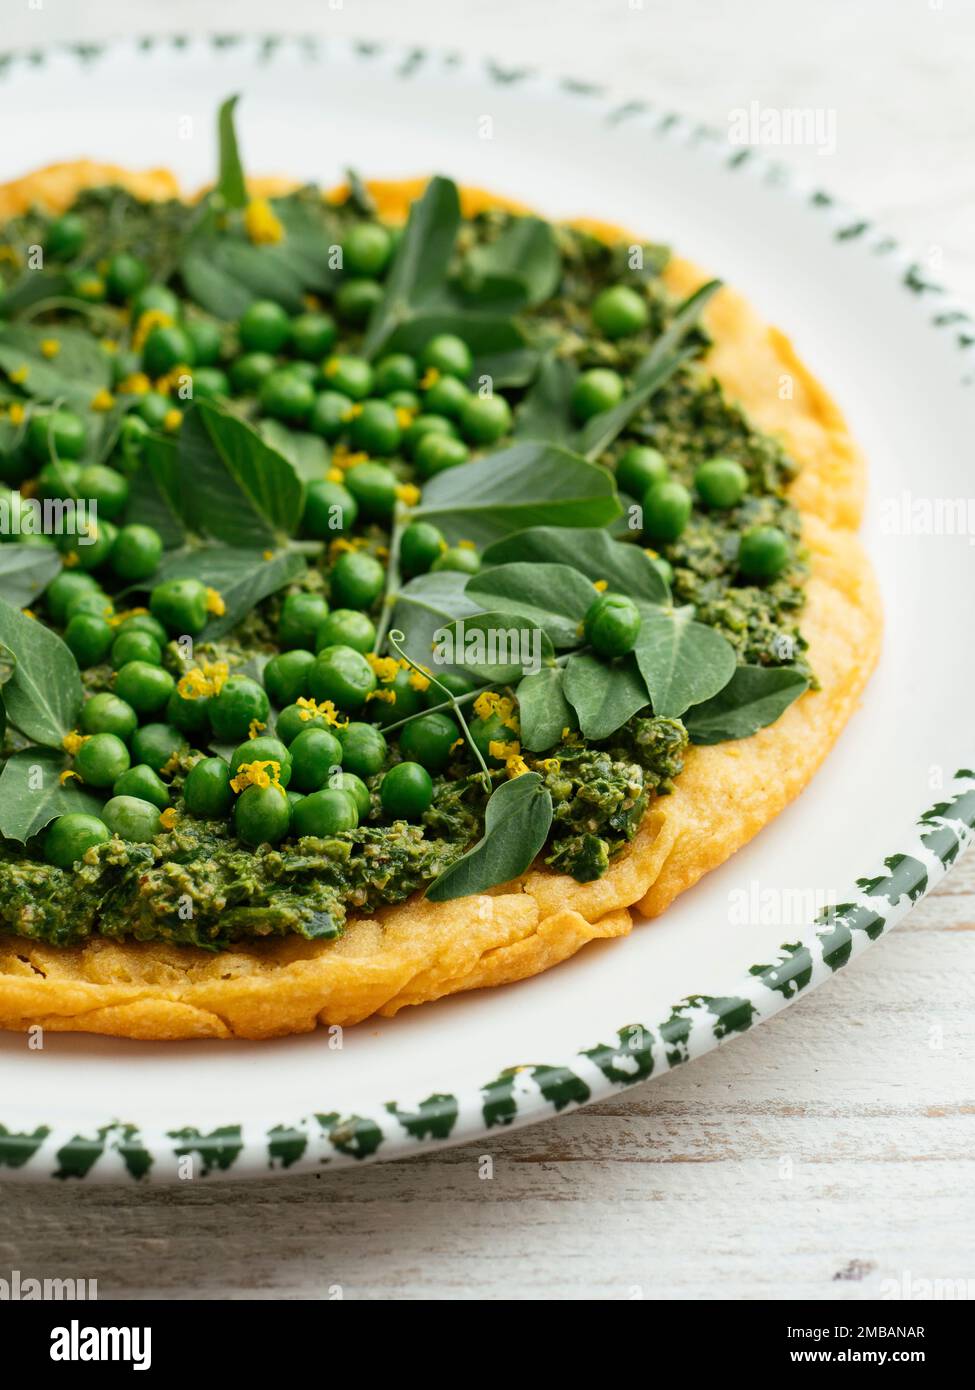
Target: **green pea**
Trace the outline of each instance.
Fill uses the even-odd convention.
[[[356,805],[360,824],[369,813],[371,808],[371,796],[368,788],[361,778],[352,773],[344,771],[332,773],[328,783],[328,788],[344,791],[351,795]]]
[[[57,818],[46,830],[44,840],[44,858],[50,863],[66,871],[70,870],[91,849],[105,842],[110,838],[111,832],[103,820],[97,817],[82,813],[70,813]]]
[[[331,441],[339,437],[347,427],[352,417],[351,413],[354,402],[350,397],[336,390],[325,390],[318,393],[308,419],[307,426],[310,431]]]
[[[130,662],[141,661],[157,666],[161,665],[162,655],[160,644],[150,633],[131,630],[118,634],[111,646],[111,664],[116,671]]]
[[[317,701],[331,700],[340,710],[353,712],[358,710],[364,705],[366,698],[376,687],[376,677],[371,667],[362,654],[349,647],[338,645],[324,648],[319,654],[310,674],[310,684],[313,697]]]
[[[123,252],[115,255],[110,259],[106,272],[106,285],[109,296],[117,302],[122,302],[130,298],[144,287],[148,279],[148,268],[140,258]]]
[[[388,456],[397,452],[401,438],[401,431],[395,408],[385,400],[365,400],[358,409],[351,423],[350,435],[353,448],[375,455]]]
[[[191,739],[198,735],[206,735],[200,742],[208,742],[211,729],[209,715],[210,697],[202,696],[187,698],[181,695],[177,685],[167,701],[165,713],[166,721]]]
[[[122,621],[117,630],[118,635],[135,631],[147,633],[156,639],[162,649],[168,641],[166,631],[159,622],[148,613],[133,613]]]
[[[262,382],[259,395],[260,410],[274,418],[294,424],[301,424],[308,418],[315,403],[315,392],[313,386],[292,369],[286,367],[273,371]]]
[[[210,318],[194,317],[184,322],[183,327],[192,345],[194,363],[197,367],[211,368],[220,360],[223,347],[223,336],[220,326]],[[194,373],[194,384],[197,377]]]
[[[79,612],[74,614],[68,623],[64,635],[64,640],[81,669],[86,669],[99,664],[106,658],[112,645],[114,634],[113,629],[105,619],[91,613]]]
[[[307,707],[296,704],[286,706],[278,715],[275,724],[275,734],[288,748],[300,733],[310,728],[329,730],[332,726],[324,715],[314,715]]]
[[[377,394],[384,397],[401,390],[414,391],[418,383],[419,375],[415,358],[403,353],[394,353],[383,357],[376,366],[374,388]]]
[[[338,730],[338,735],[342,748],[342,768],[362,778],[372,777],[384,767],[388,753],[386,739],[380,731],[370,724],[353,721]]]
[[[66,261],[73,260],[81,251],[87,239],[87,228],[85,222],[79,215],[68,212],[54,219],[49,225],[44,245],[47,255],[56,260]]]
[[[256,395],[264,381],[275,371],[277,364],[273,354],[255,350],[240,357],[231,364],[229,374],[231,383],[235,391],[244,395]]]
[[[326,312],[310,311],[297,316],[291,323],[291,349],[298,358],[312,361],[316,361],[329,352],[335,343],[337,332],[334,320]]]
[[[210,698],[209,715],[214,734],[222,741],[238,743],[248,736],[253,721],[266,725],[270,707],[268,696],[262,686],[248,676],[232,675],[223,684],[219,692]]]
[[[342,760],[342,747],[336,735],[327,729],[307,728],[299,733],[288,746],[292,762],[294,787],[298,790],[306,793],[316,791],[325,785],[329,777],[339,766]]]
[[[425,693],[425,702],[428,707],[434,707],[444,702],[446,697],[441,687],[445,687],[455,698],[459,698],[472,692],[475,688],[473,680],[464,674],[451,672],[445,672],[437,674],[437,685],[432,682]]]
[[[346,790],[328,787],[305,796],[293,809],[294,832],[298,835],[324,838],[355,829],[359,822],[358,808],[354,797]]]
[[[159,712],[166,704],[175,687],[174,677],[161,666],[142,660],[132,660],[118,668],[115,684],[115,693],[134,708],[140,715],[150,715]]]
[[[149,392],[139,397],[135,408],[139,416],[153,431],[162,429],[168,415],[173,407],[169,398],[157,392]]]
[[[385,584],[385,571],[381,563],[374,557],[363,551],[347,551],[340,556],[329,575],[332,596],[340,607],[365,610],[371,607],[382,592]]]
[[[383,810],[388,817],[416,820],[429,808],[433,797],[433,784],[429,773],[419,763],[404,761],[389,769],[382,781],[380,788],[380,798]]]
[[[457,438],[457,431],[453,423],[441,415],[420,413],[412,422],[406,432],[403,442],[405,451],[410,458],[415,458],[420,443],[427,434],[435,433]]]
[[[152,312],[162,314],[175,321],[181,315],[181,306],[177,297],[167,286],[157,283],[150,283],[137,293],[131,306],[132,323],[136,323],[145,313]]]
[[[694,476],[695,487],[702,502],[710,508],[723,510],[735,507],[743,500],[748,488],[748,476],[741,464],[732,459],[718,457],[707,461],[698,467]]]
[[[154,327],[146,338],[142,351],[144,371],[153,379],[162,377],[178,367],[192,367],[194,359],[193,346],[188,334],[179,325]]]
[[[131,741],[132,758],[135,763],[148,765],[152,770],[158,773],[169,763],[172,758],[187,748],[186,739],[179,729],[169,724],[160,722],[152,722],[140,726],[133,735]]]
[[[287,595],[283,602],[277,629],[278,644],[283,650],[300,649],[314,651],[316,634],[330,611],[325,596],[316,592],[301,592]]]
[[[649,488],[643,500],[643,527],[645,535],[652,541],[666,543],[676,540],[684,530],[690,518],[693,504],[691,494],[685,486],[676,480],[667,480],[654,484]]]
[[[595,326],[611,340],[634,334],[646,328],[649,320],[647,302],[633,289],[623,284],[602,290],[592,304],[592,315]]]
[[[428,341],[421,355],[421,365],[426,369],[433,369],[442,374],[463,379],[470,376],[473,366],[473,361],[469,346],[459,337],[452,334],[439,334]]]
[[[187,809],[194,817],[205,819],[221,819],[229,812],[233,798],[230,782],[230,768],[223,758],[215,756],[203,758],[190,769],[183,786],[183,798]]]
[[[110,566],[119,579],[131,583],[147,579],[155,572],[162,557],[163,541],[158,531],[147,525],[135,523],[120,528],[113,544],[109,557]]]
[[[443,534],[436,526],[425,522],[413,522],[402,532],[399,555],[401,568],[405,575],[410,576],[426,573],[434,562],[447,547]]]
[[[128,795],[113,796],[103,807],[103,818],[111,833],[124,840],[137,843],[148,842],[160,831],[160,810],[148,800]]]
[[[111,733],[99,733],[89,737],[82,743],[75,756],[74,767],[83,781],[91,787],[102,788],[110,786],[130,766],[130,755],[127,746],[119,737]]]
[[[77,413],[64,409],[57,409],[32,416],[26,435],[27,447],[35,459],[41,463],[46,463],[53,458],[60,460],[71,460],[79,458],[86,450],[88,441],[85,423]]]
[[[230,382],[226,373],[221,369],[214,367],[203,366],[194,368],[192,374],[192,388],[194,398],[205,400],[230,397],[231,392]]]
[[[130,704],[109,692],[100,692],[87,699],[82,707],[80,718],[81,731],[88,734],[111,733],[123,740],[130,740],[138,725],[138,716]]]
[[[633,650],[640,630],[641,616],[636,604],[628,596],[611,592],[604,592],[592,603],[585,616],[584,623],[585,638],[598,655],[611,659],[623,657]]]
[[[290,829],[291,817],[291,806],[284,788],[273,784],[265,787],[254,785],[248,786],[237,799],[234,809],[234,823],[237,836],[246,843],[255,846],[266,843],[273,844],[284,838]]]
[[[153,769],[146,764],[139,764],[124,771],[115,781],[112,788],[113,796],[132,796],[151,803],[161,810],[165,810],[169,805],[169,790]]]
[[[376,626],[366,613],[352,609],[334,609],[325,619],[316,631],[315,644],[315,652],[321,652],[324,648],[337,645],[350,647],[363,654],[374,650],[376,638]]]
[[[279,738],[263,735],[244,741],[237,746],[231,758],[230,765],[231,776],[235,775],[243,764],[270,762],[277,764],[277,779],[282,787],[287,787],[291,781],[293,769],[292,758],[288,748]]]
[[[470,395],[460,411],[459,424],[464,437],[474,444],[488,445],[496,442],[512,430],[512,413],[509,404],[503,396],[493,394],[488,396]]]
[[[449,715],[439,712],[430,712],[412,720],[403,727],[399,735],[400,751],[405,759],[419,763],[430,772],[440,772],[447,765],[454,745],[460,736],[459,726]]]
[[[207,587],[200,581],[192,577],[165,581],[155,586],[150,593],[149,604],[150,612],[172,636],[188,635],[195,636],[202,632],[209,618]]]
[[[666,461],[661,453],[653,448],[637,445],[628,448],[619,459],[616,470],[616,478],[619,489],[633,498],[642,498],[651,486],[668,478],[669,472]]]
[[[472,397],[469,389],[457,377],[443,376],[426,390],[423,397],[423,408],[425,412],[440,415],[459,422]]]
[[[279,708],[296,702],[299,697],[308,697],[310,674],[316,659],[310,650],[298,648],[277,655],[267,663],[262,674],[264,685],[272,704]]]
[[[239,321],[238,332],[241,344],[247,352],[278,353],[289,339],[291,328],[289,316],[281,306],[270,300],[256,300],[249,306]]]
[[[372,393],[374,374],[371,364],[363,358],[349,355],[339,355],[327,359],[322,370],[325,385],[354,401],[362,400]]]
[[[356,500],[363,515],[370,520],[388,521],[392,516],[397,498],[397,478],[387,466],[377,463],[363,462],[349,469],[345,476],[345,485]]]
[[[774,579],[791,563],[792,549],[790,539],[780,528],[773,526],[758,526],[746,530],[741,536],[738,559],[738,567],[741,574],[748,579],[763,581]]]
[[[364,222],[355,225],[349,229],[341,243],[343,269],[346,273],[361,276],[378,277],[386,267],[392,252],[393,242],[390,232],[378,223]]]
[[[375,281],[367,278],[355,277],[344,281],[338,288],[334,302],[337,313],[344,322],[354,327],[362,327],[367,323],[374,309],[383,298],[383,287]]]
[[[350,532],[356,521],[359,511],[359,504],[348,488],[340,483],[323,480],[316,480],[307,485],[302,527],[306,534],[317,539],[334,539]]]
[[[67,604],[71,598],[81,593],[98,592],[98,582],[88,573],[62,569],[55,577],[48,586],[44,594],[44,599],[49,615],[54,623],[61,625],[65,622]]]
[[[617,372],[607,368],[595,368],[582,373],[578,378],[571,393],[570,403],[574,417],[582,423],[620,403],[624,393],[623,380]]]
[[[430,431],[419,440],[415,450],[414,459],[420,477],[425,480],[441,472],[467,462],[469,458],[469,450],[463,442],[450,436]]]
[[[431,572],[454,571],[471,575],[479,572],[481,565],[480,557],[475,549],[469,546],[457,546],[444,549],[431,566]]]

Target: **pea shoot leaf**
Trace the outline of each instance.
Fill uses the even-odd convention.
[[[548,355],[542,362],[537,376],[516,412],[514,432],[516,438],[545,440],[570,448],[576,429],[570,413],[571,394],[579,373],[575,361]]]
[[[7,760],[0,775],[0,836],[24,844],[57,817],[72,813],[101,814],[103,802],[81,788],[74,778],[62,785],[59,780],[60,773],[68,767],[68,761],[63,752],[50,748],[31,747],[14,753]]]
[[[632,656],[611,662],[604,661],[587,652],[577,652],[570,657],[565,667],[563,687],[565,696],[577,714],[579,726],[585,736],[595,740],[606,738],[625,723],[630,717],[649,703],[648,691]]]
[[[468,253],[461,271],[462,290],[468,299],[490,303],[496,308],[503,304],[512,311],[541,304],[556,291],[561,277],[561,259],[554,230],[550,223],[533,216],[516,216],[511,218],[494,242],[476,246]]]
[[[641,626],[634,654],[636,663],[649,691],[655,714],[667,717],[679,717],[690,707],[709,699],[725,687],[734,675],[736,662],[734,650],[726,639],[714,629],[694,620],[694,609],[690,605],[676,609],[640,604]]]
[[[154,434],[146,437],[143,449],[144,464],[130,480],[129,498],[125,516],[126,522],[149,525],[158,531],[166,549],[181,545],[186,537],[178,461],[178,445],[173,437]]]
[[[574,729],[577,725],[577,719],[565,696],[563,670],[555,665],[523,678],[516,689],[519,711],[522,747],[534,752],[544,752],[559,742],[565,729]]]
[[[488,800],[485,816],[485,830],[482,839],[440,875],[428,889],[426,896],[430,901],[438,902],[480,893],[519,876],[527,870],[544,845],[553,819],[552,797],[537,773],[525,773],[498,786]]]
[[[0,642],[13,654],[16,663],[13,673],[4,687],[4,696],[9,720],[25,735],[38,743],[59,748],[63,737],[76,725],[83,698],[81,678],[75,659],[61,638],[39,621],[29,617],[7,602],[0,600]]]
[[[61,557],[53,546],[16,543],[0,546],[0,598],[18,608],[28,607],[43,591],[61,569]]]
[[[480,547],[525,528],[545,523],[583,527],[604,524],[614,519],[621,510],[612,476],[606,469],[592,464],[563,449],[538,443],[524,442],[439,473],[425,486],[422,502],[413,514],[440,526],[449,541],[469,540]]]
[[[670,602],[669,587],[651,559],[638,545],[616,541],[604,528],[585,528],[542,526],[515,533],[488,546],[482,554],[483,569],[518,561],[567,565],[580,572],[593,582],[605,581],[608,588],[651,603],[666,604]]]
[[[512,683],[524,675],[525,669],[553,659],[554,651],[551,641],[544,631],[511,613],[502,611],[489,611],[453,621],[446,625],[437,638],[439,647],[449,637],[451,650],[455,658],[452,663],[484,682]]]
[[[219,171],[215,191],[221,196],[228,207],[239,208],[245,206],[247,199],[246,185],[235,132],[234,115],[239,96],[235,95],[223,101],[218,112]]]
[[[706,745],[744,738],[775,722],[788,706],[808,689],[809,682],[802,674],[788,667],[771,668],[749,665],[738,666],[728,684],[710,699],[697,705],[686,714],[684,722],[692,743]]]
[[[411,659],[421,665],[430,666],[436,634],[457,618],[468,618],[479,612],[479,605],[464,592],[468,576],[454,571],[430,572],[413,579],[402,587],[396,597],[390,627],[404,631],[405,639],[401,644]],[[455,671],[461,669],[456,662],[437,668]]]
[[[592,583],[575,569],[563,564],[535,563],[516,561],[486,570],[468,579],[467,594],[486,609],[498,609],[543,630],[556,648],[572,648],[581,643],[580,627],[587,611],[599,594]]]
[[[279,421],[272,418],[264,418],[258,425],[259,434],[269,446],[289,461],[297,474],[305,483],[323,479],[329,467],[330,452],[324,440],[318,436],[305,431],[292,430]]]
[[[73,409],[87,413],[94,395],[111,383],[111,359],[89,332],[68,327],[40,327],[28,324],[0,323],[0,367],[6,374],[26,372],[23,380],[18,382],[20,389],[28,395],[46,402],[60,400]],[[41,345],[50,340],[59,343],[57,355],[48,358]]]

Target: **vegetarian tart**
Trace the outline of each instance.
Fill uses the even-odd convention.
[[[873,573],[857,539],[866,470],[839,411],[778,331],[764,325],[740,297],[661,247],[596,221],[557,226],[500,198],[444,180],[350,183],[334,192],[243,178],[230,101],[220,110],[220,176],[203,198],[184,202],[173,176],[83,162],[54,166],[0,188],[0,673],[5,732],[0,802],[0,1024],[151,1039],[280,1037],[543,972],[595,939],[626,935],[636,910],[652,917],[759,831],[805,786],[856,707],[880,649],[881,614]]]

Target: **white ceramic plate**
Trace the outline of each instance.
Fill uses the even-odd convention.
[[[692,1058],[775,1012],[881,935],[944,873],[975,822],[975,744],[969,718],[975,655],[968,640],[975,503],[925,534],[923,510],[968,497],[974,420],[972,321],[882,233],[775,165],[646,102],[613,103],[591,88],[445,55],[331,41],[166,39],[16,56],[0,63],[0,179],[83,154],[132,166],[170,165],[192,188],[213,173],[213,113],[222,96],[240,91],[239,125],[247,168],[334,183],[348,164],[373,177],[440,172],[523,199],[551,216],[596,214],[665,241],[743,290],[764,316],[790,333],[802,357],[835,393],[869,459],[871,490],[864,536],[881,579],[887,616],[885,653],[865,700],[810,789],[753,842],[651,924],[640,924],[626,940],[590,946],[570,962],[530,982],[441,1002],[348,1030],[339,1050],[325,1033],[275,1042],[140,1044],[50,1033],[38,1053],[20,1036],[0,1036],[0,1170],[4,1175],[174,1178],[188,1157],[200,1172],[259,1175],[415,1152],[424,1145],[467,1140],[498,1125],[539,1120]]]

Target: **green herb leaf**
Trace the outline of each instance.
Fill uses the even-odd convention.
[[[237,142],[234,121],[234,113],[239,97],[234,95],[223,102],[219,109],[218,120],[219,171],[215,191],[220,194],[228,208],[243,208],[247,201],[246,185]]]
[[[612,662],[602,661],[590,653],[580,652],[572,655],[566,664],[563,683],[564,693],[577,715],[580,729],[587,738],[596,740],[606,738],[624,724],[630,717],[649,703],[648,691],[631,656]]]
[[[575,714],[565,697],[564,688],[564,671],[553,665],[522,679],[516,690],[520,721],[520,740],[524,748],[534,752],[546,751],[560,741],[564,729],[575,729],[577,722]]]
[[[83,699],[81,678],[75,659],[61,638],[39,621],[28,617],[7,602],[0,600],[0,642],[12,652],[16,662],[13,674],[3,689],[9,720],[27,737],[41,744],[59,748],[64,735],[75,728]]]
[[[649,691],[655,715],[679,718],[688,708],[711,698],[731,680],[736,668],[735,653],[729,642],[714,629],[694,621],[694,608],[689,605],[675,610],[640,604],[642,622],[634,654],[637,664]]]
[[[493,543],[484,550],[481,561],[484,568],[518,561],[568,565],[594,582],[604,580],[610,590],[655,604],[668,604],[670,599],[668,586],[649,556],[637,545],[615,541],[605,529],[543,526],[519,532]]]
[[[126,515],[126,523],[138,523],[151,526],[158,531],[167,549],[183,544],[187,535],[181,508],[184,500],[181,493],[178,457],[178,445],[173,437],[154,434],[146,438],[143,450],[144,464],[131,479]]]
[[[178,477],[173,477],[171,456],[160,465],[155,454],[150,462],[165,498],[182,507],[184,519],[191,529],[239,548],[274,548],[297,528],[303,507],[304,489],[290,461],[272,449],[251,426],[236,416],[209,403],[201,402],[188,412],[181,427],[178,448]]]
[[[28,607],[46,588],[61,568],[61,557],[53,546],[14,543],[0,546],[0,598],[17,608]]]
[[[516,878],[527,870],[544,845],[553,819],[551,796],[538,773],[526,773],[499,785],[488,800],[485,816],[485,831],[481,840],[437,878],[427,891],[429,901],[439,902],[480,893]]]
[[[700,350],[692,346],[678,351],[680,344],[697,323],[707,304],[721,286],[721,281],[712,280],[688,297],[676,312],[668,328],[659,336],[633,376],[630,391],[618,405],[593,417],[579,432],[574,447],[588,459],[598,458],[659,388],[691,357]]]
[[[7,323],[0,325],[0,368],[8,375],[26,367],[28,372],[20,387],[26,394],[46,402],[61,400],[74,409],[86,412],[98,391],[109,387],[111,380],[111,359],[92,335],[80,329]],[[44,356],[41,345],[47,339],[56,339],[60,345],[57,356],[50,359]]]
[[[467,254],[461,274],[463,291],[469,299],[491,303],[497,308],[502,302],[512,311],[541,304],[555,293],[561,277],[561,259],[554,230],[548,222],[534,216],[512,217],[500,234],[493,242],[476,246]]]
[[[273,418],[265,418],[260,421],[257,427],[261,436],[267,444],[291,464],[299,478],[306,482],[323,480],[329,467],[330,453],[328,447],[323,439],[306,431],[293,430]]]
[[[569,526],[589,526],[608,523],[621,512],[611,473],[562,449],[537,443],[522,443],[437,474],[425,487],[421,503],[413,514],[436,523],[451,542],[466,539],[481,547],[523,528],[547,522]]]
[[[488,611],[453,621],[437,634],[437,647],[445,649],[445,639],[449,637],[450,649],[457,659],[452,664],[478,677],[480,681],[509,684],[522,677],[526,667],[553,660],[554,652],[551,640],[539,626],[513,622],[517,615],[503,611]],[[437,669],[443,669],[443,664],[437,661]]]
[[[527,352],[525,334],[511,318],[502,316],[468,313],[447,306],[430,312],[416,314],[392,333],[385,344],[385,351],[405,352],[417,356],[432,337],[442,334],[452,334],[462,337],[473,354],[474,364],[471,376],[475,380],[482,374],[492,375],[492,382],[498,386],[505,384],[489,370],[492,363],[510,376],[513,367],[517,368],[522,359],[513,355]]]
[[[744,664],[738,667],[728,684],[709,700],[697,705],[687,713],[684,722],[691,740],[694,744],[707,745],[744,738],[775,722],[788,706],[808,689],[809,681],[798,672],[787,667],[769,668]]]
[[[12,677],[16,667],[16,658],[13,652],[0,642],[0,686],[7,684]]]
[[[385,293],[370,319],[362,350],[366,357],[374,357],[396,332],[422,309],[430,309],[443,291],[460,222],[460,204],[456,186],[451,180],[438,176],[431,179],[422,196],[411,207],[407,224],[386,280]]]
[[[514,433],[517,438],[543,440],[569,447],[576,432],[570,411],[571,394],[579,373],[574,361],[549,355],[543,360],[537,376],[522,403],[517,409]]]
[[[392,615],[391,628],[403,631],[405,638],[401,645],[411,659],[421,665],[430,666],[436,634],[457,618],[468,618],[479,612],[479,606],[464,592],[468,576],[454,571],[442,571],[419,576],[404,585],[397,595]],[[457,671],[461,669],[456,663],[439,669]]]
[[[43,748],[29,748],[18,751],[8,758],[0,775],[0,835],[23,845],[56,818],[69,813],[82,813],[101,816],[103,802],[81,788],[75,779],[70,779],[64,786],[60,784],[59,775],[69,764],[62,752]]]
[[[470,578],[466,593],[484,608],[495,609],[522,618],[528,623],[543,630],[556,648],[572,648],[581,644],[580,626],[589,608],[599,595],[593,584],[575,569],[563,564],[535,563],[517,561],[488,569]]]
[[[150,581],[153,585],[171,579],[189,577],[196,578],[219,593],[225,604],[226,612],[211,619],[198,640],[213,641],[223,636],[252,611],[257,604],[272,593],[297,579],[306,570],[306,561],[302,555],[293,551],[280,550],[265,558],[265,552],[218,545],[190,547],[166,557]]]
[[[362,217],[371,218],[377,215],[377,207],[375,201],[358,172],[351,168],[346,168],[346,177],[348,184],[348,196],[346,205]]]

